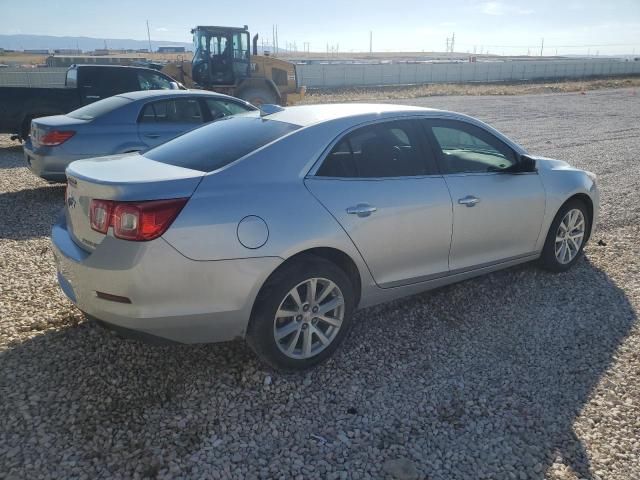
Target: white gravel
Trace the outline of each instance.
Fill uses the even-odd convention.
[[[553,275],[527,265],[360,312],[352,334],[336,358],[308,374],[288,376],[263,369],[243,344],[160,347],[124,340],[86,322],[57,289],[48,229],[63,201],[63,188],[36,179],[23,167],[20,148],[12,147],[7,137],[0,137],[0,479],[69,478],[273,478],[570,479],[640,479],[640,337],[637,314],[640,303],[640,99],[629,89],[586,93],[511,97],[451,97],[415,99],[410,103],[459,110],[485,119],[535,153],[566,159],[598,174],[603,197],[601,226],[586,250],[586,258],[567,274]]]

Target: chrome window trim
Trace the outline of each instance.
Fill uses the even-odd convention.
[[[452,112],[447,112],[436,111],[431,112],[389,115],[391,116],[367,121],[356,124],[341,132],[332,139],[314,162],[303,178],[316,178],[354,180],[383,180],[403,178],[444,177],[449,175],[490,174],[508,174],[508,172],[476,172],[449,174],[443,174],[439,173],[435,174],[413,176],[395,177],[321,177],[316,175],[320,167],[335,145],[353,131],[363,127],[392,121],[413,120],[453,120],[463,122],[481,129],[493,136],[513,150],[517,154],[528,154],[526,150],[506,137],[496,130],[483,123],[475,121],[470,117]],[[430,141],[425,133],[426,142]],[[427,143],[426,147],[432,147]],[[436,157],[436,164],[439,162]],[[435,166],[439,169],[439,164]]]

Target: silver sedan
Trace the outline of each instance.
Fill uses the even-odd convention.
[[[53,227],[52,236],[62,290],[87,315],[114,329],[186,343],[214,342],[245,338],[260,358],[280,369],[304,369],[329,358],[348,333],[354,310],[529,261],[555,272],[565,271],[577,262],[597,220],[599,198],[595,176],[558,160],[535,157],[497,131],[476,119],[450,112],[400,106],[351,104],[281,108],[265,106],[262,111],[218,120],[142,154],[76,161],[67,168],[68,183],[65,214]]]

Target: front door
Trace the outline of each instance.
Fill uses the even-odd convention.
[[[150,149],[202,124],[204,120],[199,100],[195,98],[176,98],[151,102],[143,108],[138,120],[138,133],[140,141]]]
[[[525,173],[508,173],[508,169],[518,161],[518,155],[507,145],[490,132],[465,122],[449,120],[428,120],[426,124],[437,152],[439,166],[448,186],[453,204],[453,231],[449,264],[450,271],[463,270],[526,256],[535,253],[535,246],[541,229],[545,208],[545,195],[543,185],[537,172]]]
[[[306,186],[331,213],[345,230],[362,255],[378,285],[384,288],[419,282],[446,274],[451,235],[451,201],[444,179],[435,172],[435,163],[431,151],[424,147],[423,134],[418,120],[399,120],[373,124],[356,129],[338,141],[315,174],[306,179]]]

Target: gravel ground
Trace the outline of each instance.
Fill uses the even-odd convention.
[[[640,479],[640,337],[637,314],[640,303],[640,165],[640,98],[630,89],[586,93],[499,97],[444,97],[410,100],[414,104],[459,110],[486,120],[535,153],[566,159],[599,175],[603,203],[600,227],[586,250],[586,257],[569,273],[554,275],[526,265],[360,312],[352,334],[336,357],[311,373],[288,376],[265,370],[242,344],[157,347],[119,338],[87,322],[58,291],[48,235],[50,225],[63,200],[63,188],[37,180],[22,166],[21,151],[2,136],[0,145],[0,478],[270,478],[579,479]]]

